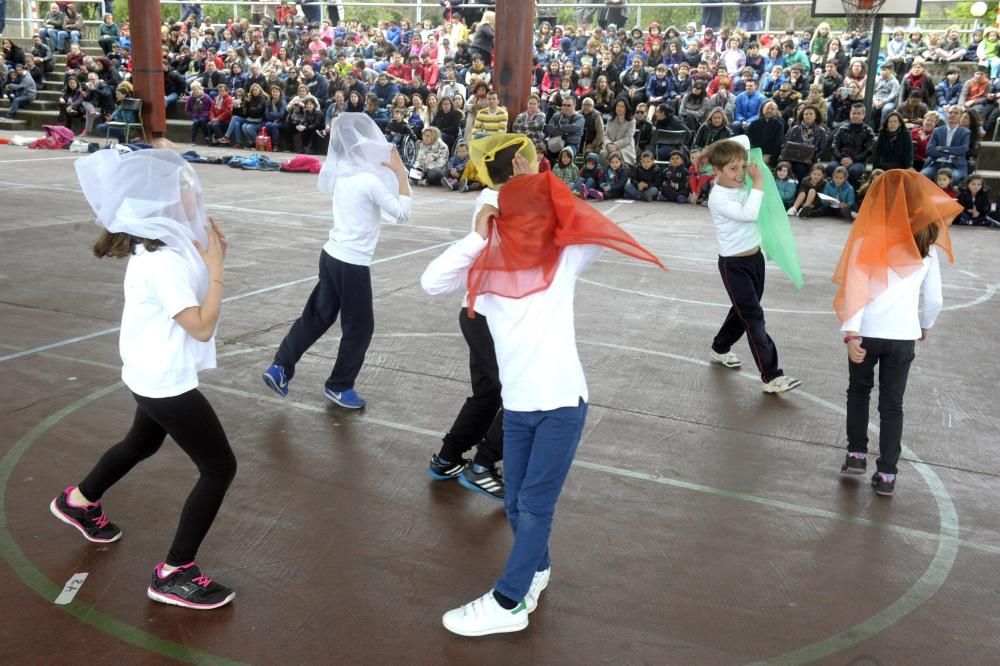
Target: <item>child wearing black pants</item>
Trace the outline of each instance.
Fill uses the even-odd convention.
[[[97,257],[130,257],[124,281],[125,300],[119,346],[123,362],[122,377],[137,405],[133,423],[125,438],[106,452],[78,487],[70,486],[50,503],[50,512],[94,543],[119,541],[123,532],[105,516],[100,499],[139,463],[157,452],[169,434],[197,465],[200,476],[183,507],[175,536],[165,561],[156,566],[146,596],[158,602],[195,609],[213,609],[231,602],[236,592],[202,574],[194,561],[198,550],[214,520],[236,471],[236,461],[223,429],[210,404],[198,390],[198,371],[215,367],[214,335],[221,307],[226,239],[214,221],[206,230],[200,187],[193,169],[170,150],[144,150],[121,156],[112,151],[100,151],[75,163],[82,189],[105,230],[92,248]]]
[[[719,248],[718,267],[732,305],[724,322],[712,343],[710,360],[729,368],[740,368],[741,362],[730,349],[745,333],[755,362],[760,373],[766,393],[782,393],[800,386],[802,381],[784,375],[779,365],[776,348],[765,327],[764,314],[760,302],[764,289],[764,258],[760,248],[761,236],[756,223],[763,198],[761,169],[756,165],[747,166],[749,141],[743,136],[717,142],[706,149],[707,158],[717,177],[709,198],[708,206],[715,224]],[[748,193],[744,184],[746,174],[752,178],[753,186]]]

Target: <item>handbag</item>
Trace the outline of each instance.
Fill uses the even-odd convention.
[[[272,152],[272,147],[271,138],[266,128],[262,128],[256,138],[256,149],[261,152]]]
[[[783,145],[779,160],[782,161],[808,163],[812,162],[816,147],[811,144],[792,142],[787,142]]]

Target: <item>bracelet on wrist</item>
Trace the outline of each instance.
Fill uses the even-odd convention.
[[[845,344],[852,340],[856,340],[860,341],[863,339],[862,336],[846,336],[842,339]]]

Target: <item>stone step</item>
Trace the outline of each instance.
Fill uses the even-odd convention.
[[[37,91],[37,97],[39,101],[44,100],[57,102],[63,92],[61,87],[58,89],[42,89]]]
[[[25,131],[30,129],[29,124],[27,121],[20,119],[13,119],[13,120],[0,117],[0,130],[13,131]]]
[[[986,184],[992,192],[996,192],[1000,191],[1000,170],[987,170],[977,169],[977,173],[982,176]]]
[[[24,106],[20,107],[23,109],[48,110],[54,110],[58,111],[59,107],[58,101],[37,99]],[[10,100],[4,99],[0,101],[0,110],[6,111],[10,105]]]
[[[1000,170],[1000,142],[988,141],[983,141],[980,144],[977,168],[989,170]]]

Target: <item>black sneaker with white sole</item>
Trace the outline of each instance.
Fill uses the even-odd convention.
[[[428,467],[428,475],[435,480],[450,480],[458,478],[462,473],[468,463],[467,459],[463,458],[454,463],[443,460],[437,454],[433,455]]]
[[[482,493],[496,500],[503,501],[505,496],[504,485],[502,478],[499,473],[495,468],[488,468],[481,472],[475,472],[472,465],[467,466],[458,479],[460,484],[466,488],[474,491]]]
[[[165,577],[161,577],[163,562],[153,570],[152,581],[147,591],[147,596],[151,599],[166,604],[201,610],[215,609],[225,605],[232,601],[236,595],[235,591],[203,575],[195,563],[178,568]]]
[[[115,524],[108,520],[99,501],[84,507],[80,507],[70,504],[68,498],[74,488],[70,487],[50,502],[50,511],[57,518],[63,522],[73,526],[89,541],[97,543],[109,543],[119,540],[122,535],[121,529]]]
[[[866,458],[863,456],[856,456],[851,453],[848,453],[844,463],[840,470],[843,474],[858,475],[866,473]]]

